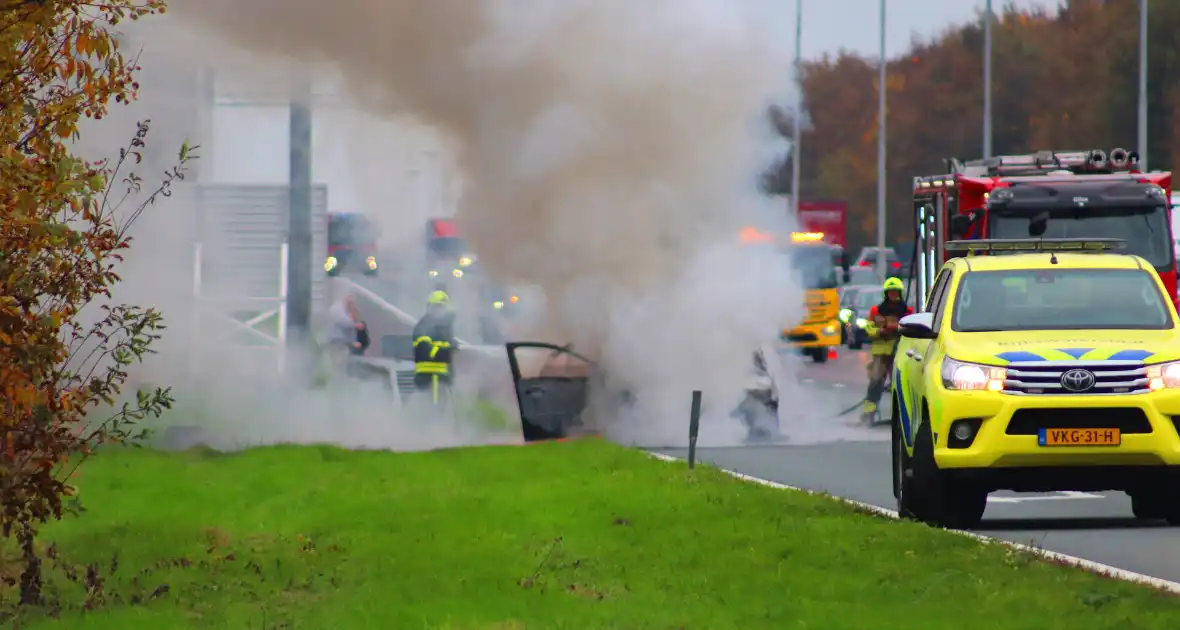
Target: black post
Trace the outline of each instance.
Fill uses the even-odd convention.
[[[312,295],[312,153],[312,122],[310,78],[305,78],[296,97],[290,104],[289,132],[290,136],[289,166],[288,259],[288,323],[287,330],[289,342],[301,343],[308,338],[311,325]]]
[[[702,393],[699,389],[692,392],[692,399],[690,415],[689,438],[688,463],[690,469],[695,468],[696,451],[696,447],[699,430],[699,426],[702,397]]]

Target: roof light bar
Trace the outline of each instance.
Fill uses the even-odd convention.
[[[951,160],[955,171],[971,174],[985,174],[992,176],[1012,176],[1038,174],[1052,174],[1065,170],[1076,173],[1124,172],[1137,169],[1140,159],[1136,152],[1120,148],[1115,148],[1109,152],[1099,149],[1093,149],[1085,151],[1061,151],[1049,150],[1023,155],[1009,155],[961,162],[957,160]]]
[[[974,252],[985,251],[1008,252],[1065,251],[1100,252],[1107,250],[1117,250],[1126,249],[1127,243],[1126,239],[1104,238],[1080,239],[1056,238],[1031,238],[1029,239],[988,239],[947,241],[944,246],[947,251],[960,252]]]

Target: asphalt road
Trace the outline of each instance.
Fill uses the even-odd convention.
[[[846,352],[835,361],[822,365],[798,365],[790,371],[799,376],[801,403],[782,407],[794,411],[794,419],[787,410],[779,419],[787,440],[776,446],[699,447],[698,458],[715,466],[806,489],[824,492],[895,510],[891,487],[888,427],[868,428],[857,425],[855,415],[833,418],[829,409],[853,406],[863,395],[865,380],[861,353]],[[1180,581],[1180,528],[1140,523],[1131,517],[1130,500],[1121,492],[1099,494],[1076,493],[1025,494],[993,493],[979,533],[1055,551],[1171,581]],[[688,455],[683,449],[663,449],[658,452],[680,457]]]

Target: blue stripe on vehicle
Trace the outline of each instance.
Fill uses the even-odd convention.
[[[1093,350],[1093,348],[1063,348],[1056,351],[1069,355],[1075,359],[1081,359],[1083,355]]]
[[[1107,358],[1107,360],[1114,361],[1142,361],[1154,355],[1154,353],[1143,350],[1122,350]]]
[[[1010,362],[1020,362],[1045,361],[1045,358],[1034,353],[1021,351],[1014,352],[1007,352],[995,355],[1000,359]]]
[[[910,418],[905,398],[903,393],[902,380],[902,374],[900,369],[896,369],[893,381],[893,398],[898,401],[898,405],[903,434],[903,439],[907,447],[912,447]]]

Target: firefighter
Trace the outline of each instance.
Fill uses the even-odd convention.
[[[432,402],[437,405],[449,394],[453,376],[452,371],[453,355],[459,349],[453,334],[454,314],[450,307],[450,299],[446,291],[436,290],[429,295],[427,312],[419,321],[413,331],[413,353],[415,364],[415,388],[421,392],[430,391]]]
[[[893,357],[899,335],[898,320],[907,315],[912,314],[913,310],[905,302],[903,282],[899,278],[889,277],[882,285],[884,298],[881,303],[871,308],[865,330],[871,342],[871,359],[868,370],[869,374],[869,384],[863,407],[862,418],[867,422],[871,422],[877,413],[879,401],[884,392],[885,380],[892,371]]]
[[[361,339],[361,333],[367,334],[367,330],[360,319],[355,295],[346,292],[329,310],[329,323],[327,335],[327,354],[334,373],[347,373],[349,357],[362,354],[367,347],[367,342]]]

